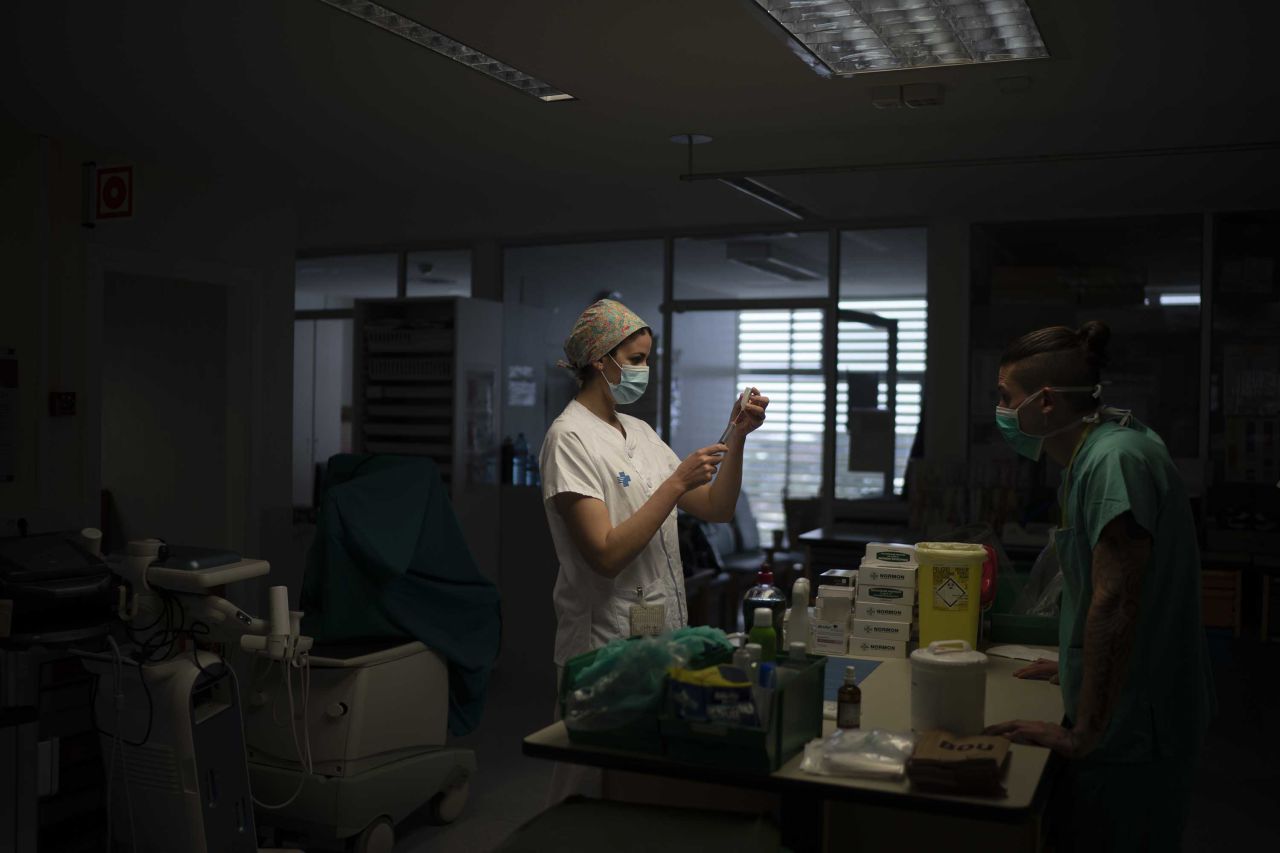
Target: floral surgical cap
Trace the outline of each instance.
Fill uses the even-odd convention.
[[[640,317],[619,302],[603,298],[586,309],[578,319],[570,335],[564,343],[565,360],[559,362],[560,366],[577,370],[600,359],[633,334],[649,327]]]

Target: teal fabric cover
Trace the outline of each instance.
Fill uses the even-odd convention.
[[[329,460],[314,540],[302,588],[303,632],[321,643],[384,638],[414,638],[446,658],[449,675],[449,730],[456,736],[473,730],[481,717],[489,674],[499,652],[501,633],[499,594],[495,586],[481,574],[467,546],[435,464],[427,458],[339,454]]]

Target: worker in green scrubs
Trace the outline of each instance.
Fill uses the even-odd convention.
[[[988,728],[1018,743],[1046,746],[1069,760],[1052,822],[1058,850],[1179,851],[1198,756],[1214,703],[1210,668],[1201,617],[1200,567],[1195,524],[1185,487],[1161,438],[1127,412],[1102,406],[1100,377],[1111,332],[1096,320],[1076,330],[1058,326],[1033,332],[1013,343],[1000,360],[997,418],[999,429],[1018,453],[1036,461],[1043,453],[1065,469],[1060,493],[1061,521],[1052,541],[1063,573],[1058,662],[1039,661],[1017,673],[1021,677],[1057,677],[1066,711],[1063,723],[1016,720]]]

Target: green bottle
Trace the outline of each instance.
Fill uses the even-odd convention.
[[[775,662],[777,655],[777,633],[773,625],[772,611],[766,607],[759,607],[754,610],[753,624],[748,636],[748,642],[759,644],[762,650],[762,662]]]

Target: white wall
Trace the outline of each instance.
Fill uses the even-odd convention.
[[[299,567],[289,558],[293,276],[297,223],[287,195],[259,176],[244,175],[233,180],[203,175],[199,167],[157,165],[125,152],[90,149],[73,141],[43,138],[23,129],[0,123],[0,150],[9,154],[0,168],[0,183],[6,190],[5,234],[0,253],[6,274],[0,332],[32,354],[24,370],[23,450],[24,476],[16,484],[0,485],[0,517],[44,519],[46,530],[98,524],[101,478],[101,359],[104,280],[111,274],[140,275],[208,283],[228,288],[230,321],[246,330],[228,347],[228,376],[233,378],[226,416],[249,425],[242,441],[228,444],[228,481],[234,505],[226,544],[277,564],[272,580],[296,586]],[[85,228],[81,225],[81,162],[135,163],[135,217]],[[80,410],[74,418],[50,418],[42,402],[50,389],[77,391]]]
[[[353,345],[353,320],[325,320],[316,322],[316,340],[314,374],[315,411],[313,464],[318,463],[324,464],[332,456],[343,451],[343,443],[341,413],[344,406],[350,407],[352,399]]]
[[[6,165],[0,171],[0,196],[8,202],[0,206],[0,270],[4,270],[0,294],[0,347],[17,349],[19,376],[18,412],[14,424],[17,446],[15,480],[0,483],[0,536],[14,533],[12,519],[20,514],[34,515],[40,510],[40,464],[47,420],[41,414],[42,391],[48,384],[45,377],[47,352],[45,330],[47,323],[49,250],[42,244],[48,237],[46,205],[41,180],[41,153],[35,137],[0,125],[0,161]]]
[[[102,485],[110,490],[127,538],[161,537],[172,543],[216,547],[228,545],[235,532],[230,520],[236,514],[229,504],[229,437],[242,426],[229,418],[229,297],[224,286],[112,273],[105,278],[102,353]]]
[[[350,422],[342,421],[342,411],[351,408],[354,354],[353,319],[325,319],[321,320],[299,320],[294,322],[293,373],[293,412],[292,499],[295,506],[311,506],[315,481],[315,465],[325,465],[334,454],[350,451]]]

